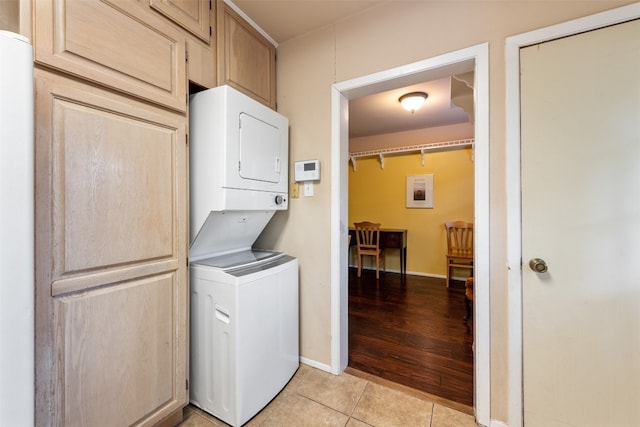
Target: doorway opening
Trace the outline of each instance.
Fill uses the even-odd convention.
[[[335,84],[332,89],[332,209],[331,213],[332,229],[331,244],[332,258],[332,373],[342,372],[348,365],[348,169],[348,106],[349,100],[395,88],[407,86],[473,70],[475,78],[474,90],[475,118],[474,133],[475,137],[474,158],[474,209],[476,266],[474,270],[476,289],[474,300],[474,360],[474,405],[477,422],[487,425],[489,421],[490,400],[489,347],[489,300],[488,296],[489,244],[488,208],[489,204],[488,176],[488,43],[476,46],[393,69]]]
[[[474,76],[471,64],[468,72],[349,100],[349,169],[348,210],[350,235],[348,368],[350,373],[387,380],[428,394],[427,398],[455,408],[465,405],[467,411],[473,404],[473,317],[466,320],[465,279],[472,271],[452,267],[453,281],[447,283],[445,273],[447,242],[444,223],[455,221],[473,222],[474,202],[473,124],[474,120],[473,91]],[[385,272],[376,271],[376,256],[362,256],[364,265],[358,270],[358,241],[353,227],[361,220],[380,224],[379,241],[382,251],[379,261]],[[407,111],[399,101],[415,93],[422,95],[423,105]],[[460,241],[472,243],[471,238]]]

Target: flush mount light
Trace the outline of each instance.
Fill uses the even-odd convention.
[[[428,94],[424,92],[412,92],[403,95],[398,99],[404,109],[413,113],[414,111],[419,109],[423,105],[425,101],[428,96]]]

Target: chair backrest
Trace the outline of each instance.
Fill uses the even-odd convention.
[[[456,256],[468,258],[469,257],[473,258],[473,249],[474,245],[473,238],[473,223],[470,223],[462,221],[455,221],[453,222],[445,222],[447,239],[448,253],[449,256]]]
[[[354,223],[356,234],[356,239],[357,245],[359,249],[365,248],[366,249],[379,249],[379,236],[381,224],[379,223],[366,222],[362,222]]]

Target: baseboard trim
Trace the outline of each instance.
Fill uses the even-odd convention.
[[[325,371],[329,373],[333,373],[330,366],[310,359],[304,357],[300,357],[299,359],[301,363],[305,364],[318,369]]]
[[[446,275],[420,272],[412,271],[406,271],[405,274],[426,277],[442,279],[446,279]],[[465,281],[468,276],[452,276],[451,279],[457,281]],[[396,269],[386,269],[386,272],[397,273],[401,273],[401,271]],[[375,270],[374,267],[365,266],[361,269],[366,270]],[[349,265],[349,268],[357,268],[357,265]]]
[[[183,407],[181,407],[171,413],[154,425],[154,427],[174,427],[179,425],[184,420]],[[187,404],[188,406],[188,401]]]

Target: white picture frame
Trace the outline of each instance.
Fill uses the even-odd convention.
[[[427,174],[423,175],[406,176],[406,208],[433,208],[433,174]]]

